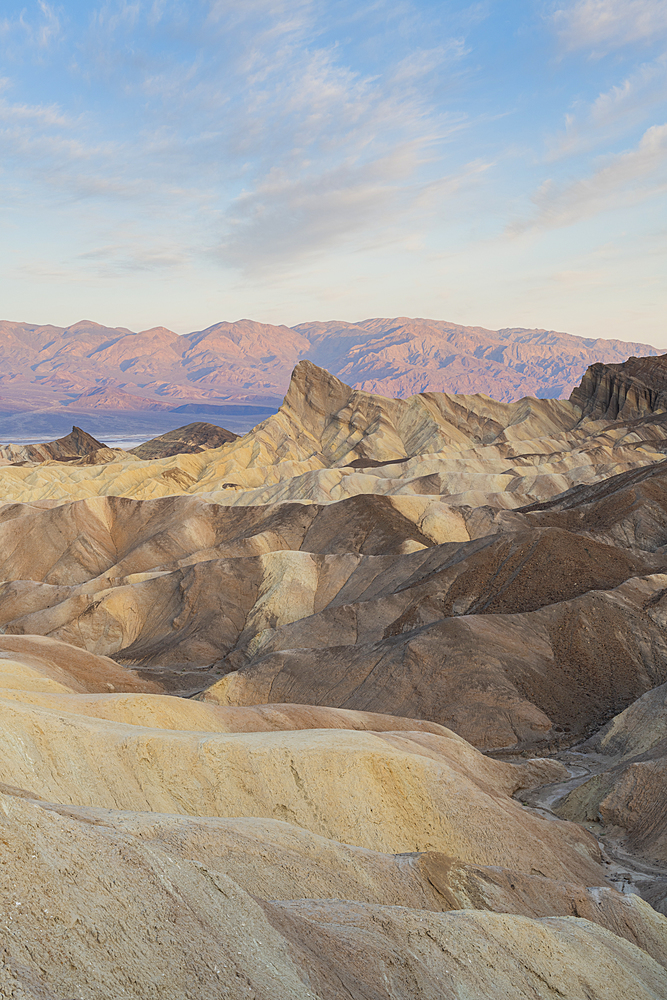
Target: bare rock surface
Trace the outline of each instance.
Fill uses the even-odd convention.
[[[559,814],[587,824],[603,833],[610,843],[632,854],[663,865],[667,862],[667,684],[662,684],[647,692],[581,747],[598,758],[591,777],[571,792],[558,806]],[[667,870],[664,871],[662,893],[662,910],[667,909]]]
[[[194,422],[149,440],[129,451],[141,459],[151,459],[169,457],[176,454],[197,453],[207,449],[218,448],[227,443],[236,439],[238,435],[224,428],[205,422]]]
[[[272,698],[295,701],[308,692],[310,700],[375,711],[410,711],[450,726],[478,745],[489,749],[539,741],[559,733],[583,735],[643,691],[663,682],[667,664],[667,649],[664,632],[643,609],[642,604],[665,589],[666,577],[629,582],[611,593],[593,593],[526,614],[453,616],[375,641],[295,650],[291,630],[287,630],[286,650],[266,653],[217,681],[204,696],[221,704],[252,704]],[[317,668],[320,661],[326,663],[326,671]]]
[[[0,905],[0,995],[23,1000],[97,1000],[101,997],[362,1000],[462,997],[662,1000],[667,994],[667,920],[662,892],[666,837],[667,537],[667,420],[657,396],[614,415],[586,415],[593,388],[574,402],[428,394],[392,400],[357,390],[307,361],[300,362],[281,408],[250,434],[209,449],[208,431],[187,428],[150,449],[187,449],[165,457],[92,453],[0,468]],[[67,334],[74,357],[82,344],[124,365],[124,338],[144,338],[144,378],[160,348],[177,349],[169,330],[137,335],[82,325]],[[201,366],[214,365],[215,352],[256,333],[268,352],[273,330],[206,330],[192,340]],[[645,867],[651,891],[619,892],[618,859],[623,853]],[[395,336],[378,321],[368,337]]]
[[[584,415],[595,418],[630,419],[667,409],[667,393],[665,386],[667,379],[667,354],[650,359],[632,357],[619,364],[596,363],[587,370],[580,385],[573,390],[569,400],[582,407]]]
[[[39,635],[4,635],[0,636],[0,687],[35,692],[44,690],[83,693],[91,693],[115,691],[132,692],[157,692],[160,685],[139,678],[136,673],[120,666],[112,659],[94,654],[53,638]]]
[[[604,1000],[615,1000],[619,989],[632,1000],[659,1000],[667,987],[666,970],[630,937],[637,932],[649,950],[662,930],[658,918],[618,897],[618,915],[628,915],[624,937],[586,919],[558,916],[539,918],[470,909],[437,912],[427,880],[402,869],[393,856],[362,854],[340,844],[310,838],[287,824],[261,825],[254,821],[194,820],[88,811],[74,814],[11,795],[3,795],[0,860],[10,873],[0,889],[5,920],[0,986],[4,995],[49,1000],[74,995],[90,1000],[105,996],[199,1000],[220,997],[333,998],[460,997],[463,989],[471,996],[580,998],[583,990]],[[315,889],[329,874],[350,899],[290,898],[300,878]],[[371,900],[376,894],[392,900],[393,906]]]

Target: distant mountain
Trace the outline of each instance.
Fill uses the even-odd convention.
[[[623,363],[630,355],[644,357],[660,353],[650,345],[600,339],[586,339],[552,331],[513,328],[494,331],[429,319],[370,319],[358,323],[334,322],[305,323],[292,328],[243,320],[233,323],[221,322],[206,329],[181,336],[161,326],[137,333],[84,320],[66,328],[0,321],[0,414],[31,413],[89,414],[150,411],[166,416],[174,412],[205,412],[224,404],[278,406],[287,388],[292,370],[299,360],[310,359],[356,388],[387,396],[405,396],[429,390],[468,394],[482,392],[504,402],[528,395],[544,398],[567,397],[592,363]]]
[[[661,353],[650,345],[613,340],[586,339],[563,333],[538,329],[507,328],[496,331],[425,319],[369,319],[358,324],[332,323],[311,323],[294,327],[313,345],[307,356],[358,389],[391,397],[404,397],[426,391],[472,394],[482,392],[498,400],[510,402],[525,396],[541,398],[567,398],[592,361],[623,362],[631,355],[649,356]]]

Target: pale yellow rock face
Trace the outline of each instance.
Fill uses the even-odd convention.
[[[179,1000],[257,997],[342,1000],[354,989],[360,997],[418,996],[433,1000],[444,997],[553,998],[578,1000],[583,990],[603,1000],[616,1000],[621,989],[630,1000],[659,1000],[667,986],[667,973],[645,950],[591,922],[564,917],[531,918],[500,913],[468,911],[436,912],[428,879],[398,868],[392,859],[313,838],[283,823],[261,826],[255,821],[191,820],[89,811],[75,813],[2,794],[0,863],[7,874],[0,886],[0,904],[4,921],[0,991],[5,997],[32,998],[75,996],[88,1000],[123,995],[136,1000],[157,997]],[[317,890],[323,879],[352,899],[288,899],[298,879]],[[236,878],[225,873],[232,855],[247,861],[233,867]],[[400,905],[379,905],[372,896],[385,895]]]
[[[374,850],[394,852],[437,850],[476,864],[495,864],[529,871],[533,866],[546,875],[591,883],[599,879],[595,843],[575,827],[565,827],[555,839],[550,823],[536,822],[506,796],[531,780],[531,768],[490,762],[456,737],[364,733],[336,730],[307,730],[289,733],[217,734],[179,733],[146,729],[45,710],[4,700],[0,707],[5,749],[0,775],[3,784],[30,789],[44,799],[115,809],[226,816],[245,815],[286,820],[326,837]],[[493,785],[495,792],[478,787],[480,780]],[[485,825],[493,815],[492,829]]]
[[[115,456],[101,465],[48,464],[0,468],[0,877],[0,996],[22,1000],[208,1000],[414,1000],[535,1000],[663,1000],[667,993],[667,920],[642,899],[615,891],[595,836],[581,825],[521,806],[516,793],[569,779],[569,769],[539,752],[585,732],[615,704],[667,679],[666,469],[662,467],[663,423],[581,422],[577,407],[549,400],[501,404],[483,396],[424,395],[400,401],[361,394],[308,363],[299,365],[280,413],[224,448],[151,461]],[[625,738],[629,752],[653,752],[662,738],[661,705],[654,700],[613,724],[601,750]],[[650,746],[637,730],[648,715],[654,720]]]
[[[177,494],[198,495],[225,505],[251,505],[290,502],[330,503],[361,494],[445,496],[455,506],[485,503],[512,508],[536,500],[546,500],[574,485],[590,482],[662,459],[659,447],[665,436],[659,426],[641,430],[601,420],[580,422],[581,411],[567,401],[524,399],[514,403],[499,403],[489,397],[427,393],[405,399],[389,399],[354,390],[309,362],[299,363],[281,410],[248,434],[218,449],[179,455],[157,461],[141,461],[130,455],[97,466],[75,467],[60,465],[0,468],[0,488],[6,502],[62,502],[98,496],[124,496],[143,500]],[[378,467],[362,467],[365,460],[393,463]],[[458,540],[455,527],[450,540]]]
[[[360,996],[459,996],[464,987],[472,996],[530,997],[539,983],[542,996],[577,998],[583,987],[611,1000],[609,969],[622,966],[614,982],[639,1000],[658,997],[667,984],[667,921],[639,899],[625,897],[605,885],[594,839],[574,825],[546,820],[526,810],[509,796],[517,789],[565,777],[563,766],[543,759],[510,764],[486,758],[455,734],[427,722],[289,704],[235,709],[147,693],[78,694],[75,664],[65,685],[65,643],[27,637],[2,637],[16,649],[2,661],[0,796],[0,914],[4,918],[2,996],[109,996],[194,998],[259,996],[345,998],[353,981]],[[99,671],[108,661],[71,650]],[[596,922],[566,917],[574,902],[578,913]]]

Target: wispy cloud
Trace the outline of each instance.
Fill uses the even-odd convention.
[[[51,128],[55,127],[70,129],[75,125],[75,120],[70,116],[66,115],[57,104],[45,105],[33,105],[18,103],[12,103],[7,100],[0,98],[0,124],[30,123],[41,128]]]
[[[377,73],[356,67],[338,43],[325,39],[323,16],[329,9],[319,0],[249,0],[241,5],[211,0],[203,25],[176,2],[149,3],[109,0],[94,13],[78,69],[92,84],[99,73],[118,87],[118,103],[144,101],[143,126],[124,136],[99,135],[99,122],[89,121],[77,130],[78,145],[71,145],[64,121],[61,134],[45,138],[27,130],[12,137],[14,153],[30,159],[33,173],[42,165],[45,184],[89,195],[135,199],[143,214],[170,201],[173,215],[199,220],[201,248],[228,266],[247,272],[295,265],[304,256],[354,237],[357,232],[397,221],[408,200],[433,180],[432,153],[453,131],[466,125],[466,115],[439,110],[432,93],[468,54],[462,37],[445,38],[433,48],[406,45],[402,58],[379,64]],[[184,35],[192,41],[191,55],[143,52],[140,60],[124,41],[142,26],[154,30],[181,17]],[[386,13],[383,4],[351,5],[338,4],[338,13],[375,18],[380,33]],[[55,167],[48,146],[57,147]]]
[[[405,146],[397,148],[383,159],[359,166],[349,163],[328,171],[321,170],[311,177],[292,177],[285,171],[272,170],[251,192],[241,194],[225,217],[227,234],[214,252],[217,258],[248,273],[291,267],[297,261],[347,240],[362,232],[368,234],[390,219],[395,221],[403,194],[401,184],[414,168],[414,149]]]
[[[0,37],[5,43],[12,42],[21,46],[28,46],[44,50],[62,38],[62,27],[60,11],[51,4],[41,0],[37,2],[22,10],[16,18],[6,17],[0,20]]]
[[[553,14],[553,23],[565,48],[569,50],[588,49],[598,56],[631,43],[654,41],[667,34],[667,0],[576,0],[556,10]]]
[[[565,226],[602,211],[638,202],[667,189],[667,124],[653,126],[646,131],[636,147],[610,158],[607,163],[588,176],[567,184],[559,184],[550,179],[543,183],[532,199],[537,210],[531,218],[512,223],[509,231],[514,233]]]
[[[618,83],[602,92],[590,104],[579,100],[566,115],[566,128],[549,139],[547,159],[552,160],[591,149],[606,141],[614,139],[644,120],[654,107],[667,102],[667,52],[654,60],[641,64]]]
[[[185,248],[173,246],[169,247],[162,245],[150,245],[150,241],[135,239],[134,243],[129,241],[112,245],[99,247],[77,255],[76,261],[85,265],[93,265],[93,270],[101,277],[114,277],[119,274],[154,271],[158,272],[180,270],[190,263],[190,258]]]

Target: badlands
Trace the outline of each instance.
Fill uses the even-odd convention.
[[[222,441],[200,424],[124,453],[78,431],[44,450],[0,452],[0,618],[1,996],[18,1000],[254,998],[258,1000],[535,1000],[666,1000],[667,984],[667,368],[664,357],[592,365],[569,401],[436,393],[395,400],[354,389],[308,360],[296,365],[283,405],[250,433]]]

